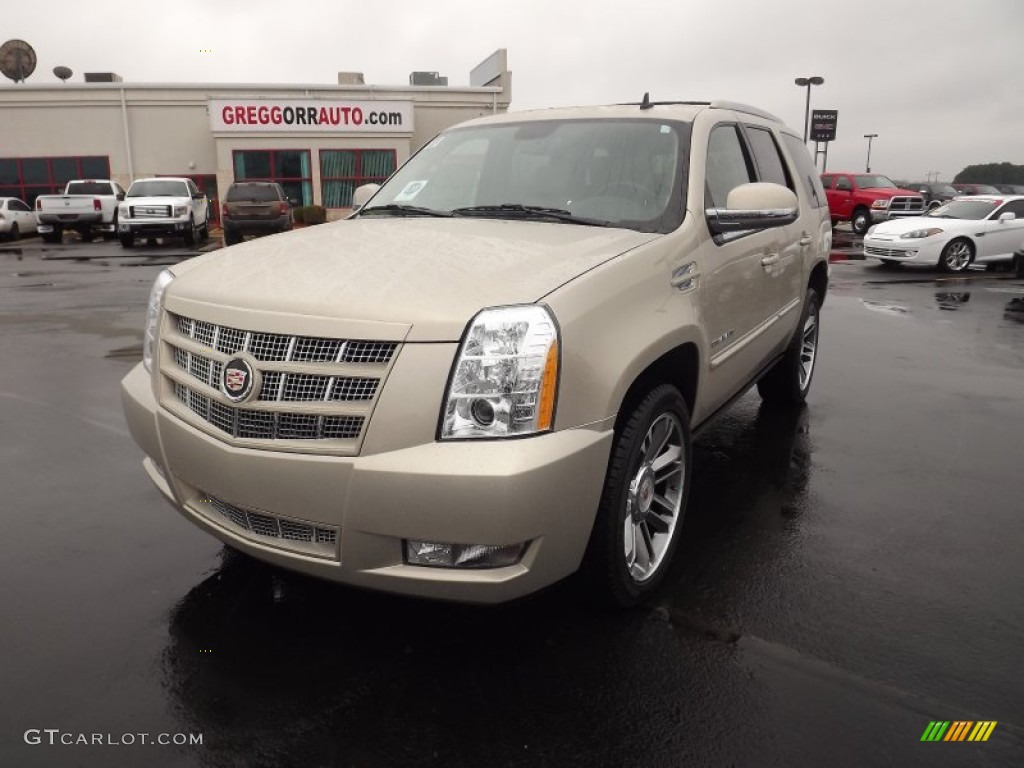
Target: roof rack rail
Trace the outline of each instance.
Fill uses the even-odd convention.
[[[724,100],[717,100],[709,104],[711,109],[725,109],[749,114],[771,120],[778,123],[784,123],[781,119],[775,115],[755,107],[746,104]]]
[[[638,102],[628,102],[618,103],[613,106],[638,106],[645,109],[656,106],[671,106],[675,105],[692,106],[709,106],[714,103],[706,100],[688,101],[652,101],[645,99],[644,101]]]

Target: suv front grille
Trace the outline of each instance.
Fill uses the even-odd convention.
[[[338,559],[338,530],[335,528],[250,510],[235,506],[201,491],[192,506],[197,512],[245,538],[264,544],[299,553],[334,559]]]
[[[365,427],[400,344],[393,342],[338,339],[243,330],[169,313],[164,328],[161,368],[166,384],[162,401],[166,406],[186,420],[222,438],[245,441],[253,447],[287,448],[287,441],[301,441],[293,449],[354,455],[358,450]],[[242,354],[257,362],[259,389],[243,403],[232,402],[221,390],[221,379],[225,363]]]

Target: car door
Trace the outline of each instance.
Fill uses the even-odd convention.
[[[17,221],[20,232],[25,233],[36,232],[36,221],[34,213],[25,203],[18,199],[12,199],[8,201],[8,211],[16,222]]]
[[[198,225],[207,223],[208,210],[208,203],[205,195],[200,192],[194,182],[190,178],[187,182],[188,189],[190,194],[194,220]]]
[[[781,313],[803,297],[801,270],[805,255],[817,233],[808,232],[806,219],[802,217],[798,221],[777,230],[780,239],[777,262],[764,265],[766,277],[765,290],[769,292],[775,313]],[[788,167],[783,157],[776,137],[769,127],[748,124],[743,124],[743,131],[753,156],[758,181],[774,183],[788,188],[800,198],[801,194],[796,185],[796,176]]]
[[[852,180],[849,176],[843,175],[838,175],[836,179],[835,187],[833,197],[830,198],[830,210],[834,210],[835,214],[839,218],[844,219],[848,219],[852,216],[854,205],[854,185]],[[832,199],[836,200],[836,209],[832,208]]]
[[[707,353],[709,357],[709,404],[713,410],[721,406],[748,382],[752,373],[760,370],[778,345],[779,324],[769,322],[775,311],[779,293],[771,288],[772,276],[768,273],[777,263],[785,245],[785,236],[778,228],[759,231],[713,235],[709,231],[701,285]],[[729,192],[737,186],[756,180],[756,172],[749,148],[737,123],[719,123],[712,128],[708,140],[704,185],[704,209],[726,208]]]
[[[976,240],[977,246],[976,261],[1010,259],[1024,240],[1024,199],[1009,201],[999,207],[983,222],[984,230],[980,230]],[[1000,216],[1006,213],[1013,213],[1016,218],[1006,221],[999,221]]]

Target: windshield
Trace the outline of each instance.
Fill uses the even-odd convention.
[[[190,197],[188,186],[184,182],[167,180],[145,180],[134,182],[127,193],[126,197],[162,197],[166,196],[177,197]]]
[[[1002,201],[976,199],[978,200],[957,200],[951,201],[926,214],[928,217],[980,220],[991,214],[996,207]]]
[[[954,187],[969,194],[999,194],[999,190],[993,186],[981,184],[965,184],[961,185],[954,185]]]
[[[685,157],[689,139],[689,124],[648,119],[551,120],[486,125],[455,129],[438,136],[394,174],[360,215],[385,212],[386,206],[479,216],[508,217],[530,215],[543,218],[544,212],[525,210],[524,206],[562,212],[566,221],[575,219],[650,232],[668,232],[678,227],[684,215]]]
[[[855,176],[856,184],[859,188],[897,188],[895,183],[886,177],[879,175],[866,175],[863,174]]]
[[[114,194],[110,183],[102,182],[69,182],[67,189],[67,194],[80,195],[109,195]]]

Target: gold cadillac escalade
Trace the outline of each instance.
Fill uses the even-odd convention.
[[[808,395],[817,355],[819,312],[827,290],[831,228],[824,193],[803,141],[777,119],[752,107],[726,102],[651,103],[646,95],[640,104],[517,113],[473,120],[439,134],[382,185],[357,189],[358,212],[343,221],[242,244],[171,267],[157,278],[149,300],[142,361],[121,383],[127,420],[153,484],[185,517],[234,548],[276,565],[347,584],[411,595],[484,603],[512,600],[582,570],[595,592],[616,605],[634,605],[658,586],[678,543],[691,480],[692,433],[754,384],[768,401],[796,406]]]

